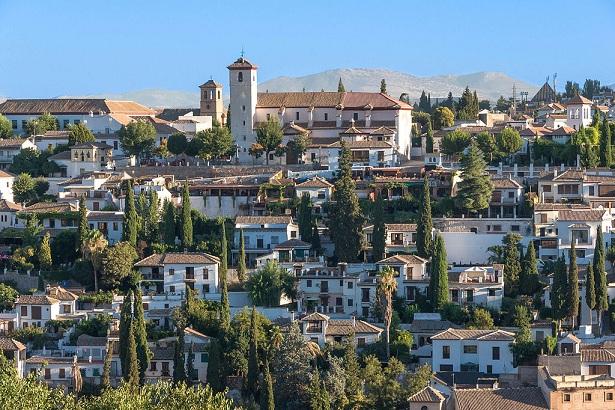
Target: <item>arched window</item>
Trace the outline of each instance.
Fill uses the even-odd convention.
[[[423,406],[422,405],[421,410],[428,410],[428,407],[427,406]]]
[[[243,72],[239,72],[238,75],[238,82],[243,82]]]
[[[217,99],[220,99],[221,97],[221,93],[218,89],[217,94]]]

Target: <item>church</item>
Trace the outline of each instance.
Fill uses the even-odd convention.
[[[282,145],[286,145],[300,134],[308,135],[312,144],[303,158],[294,158],[289,149],[281,159],[270,153],[269,160],[278,163],[322,162],[316,153],[316,147],[321,153],[323,148],[339,149],[339,142],[343,140],[348,142],[351,149],[362,150],[356,155],[368,157],[377,150],[378,157],[382,158],[385,152],[395,152],[395,160],[385,162],[390,166],[399,159],[409,158],[411,149],[412,107],[382,92],[258,92],[258,67],[242,56],[228,66],[230,90],[230,127],[238,147],[238,158],[240,163],[251,163],[255,160],[249,153],[249,149],[256,141],[256,130],[260,124],[276,118],[284,133]],[[212,81],[201,86],[201,112],[207,112],[211,115],[221,115],[222,107],[214,105],[219,98],[222,86]],[[266,158],[261,157],[256,161],[265,162]]]

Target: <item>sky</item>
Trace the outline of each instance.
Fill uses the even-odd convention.
[[[226,66],[235,60],[243,48],[246,58],[259,66],[259,82],[279,76],[300,76],[335,68],[384,68],[421,76],[470,73],[480,71],[500,71],[533,84],[541,85],[547,76],[557,72],[559,85],[570,79],[582,83],[585,78],[596,78],[607,84],[615,83],[615,56],[611,30],[615,16],[615,2],[609,0],[543,1],[525,0],[507,1],[411,0],[389,1],[325,0],[299,1],[185,0],[181,1],[135,0],[74,1],[66,0],[0,0],[0,96],[19,98],[45,98],[63,95],[82,95],[125,92],[151,88],[197,92],[197,86],[212,77],[226,85],[228,78]]]

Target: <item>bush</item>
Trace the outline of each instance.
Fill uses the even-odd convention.
[[[49,338],[47,334],[43,328],[39,327],[29,327],[25,328],[17,329],[12,333],[11,337],[25,344],[32,343],[32,347],[35,349],[42,349],[45,343]]]

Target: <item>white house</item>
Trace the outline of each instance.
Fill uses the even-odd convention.
[[[123,236],[123,226],[124,212],[118,211],[88,211],[87,218],[90,229],[96,229],[100,231],[110,244],[114,244],[120,242]]]
[[[416,246],[417,224],[391,224],[385,224],[385,254],[388,255],[402,253],[410,253],[416,251]],[[372,248],[371,245],[373,241],[373,225],[368,225],[363,228],[363,233],[366,244],[368,244],[367,251],[371,252]]]
[[[16,227],[18,223],[17,213],[21,211],[22,209],[21,205],[13,203],[9,201],[2,199],[0,202],[0,229]]]
[[[511,349],[515,334],[501,330],[481,330],[449,329],[435,335],[431,338],[432,344],[432,369],[437,372],[452,371],[456,372],[463,371],[480,372],[490,374],[505,374],[516,373],[517,369],[513,365],[513,355]]]
[[[34,135],[34,141],[38,150],[43,151],[53,151],[56,147],[64,145],[67,146],[69,143],[69,130],[60,130],[58,131],[46,131],[43,135]]]
[[[583,127],[591,126],[592,120],[592,101],[580,95],[577,95],[566,102],[567,118],[567,125],[577,130]]]
[[[328,316],[320,313],[315,312],[301,319],[303,335],[306,341],[310,341],[316,343],[322,347],[327,343],[338,342],[336,343],[351,342],[358,348],[362,348],[369,344],[375,343],[380,340],[383,329],[366,322],[353,317],[350,319],[332,319]]]
[[[6,359],[13,362],[13,365],[16,367],[18,376],[20,377],[24,377],[25,364],[26,356],[26,346],[22,343],[14,339],[4,336],[0,336],[0,354],[4,355]]]
[[[73,178],[87,172],[110,170],[115,166],[112,155],[112,147],[104,143],[94,142],[88,142],[71,146],[69,151],[64,151],[56,154],[49,157],[49,160],[56,162],[60,168],[60,175],[63,177]]]
[[[76,302],[78,298],[76,294],[65,289],[59,286],[47,286],[45,293],[48,296],[58,301],[59,303],[59,315],[70,315],[76,313]]]
[[[323,178],[319,177],[315,177],[304,182],[300,183],[295,186],[295,191],[298,198],[302,198],[304,195],[308,195],[312,203],[314,213],[318,215],[323,213],[323,205],[332,199],[334,185]]]
[[[14,202],[13,189],[13,184],[15,179],[15,175],[5,171],[0,170],[0,200],[5,200],[10,202]]]
[[[66,391],[72,391],[72,385],[73,371],[80,371],[81,373],[83,382],[98,385],[100,384],[103,372],[104,360],[89,360],[91,358],[79,359],[75,356],[71,357],[40,356],[36,355],[27,359],[25,365],[25,374],[35,374],[39,380],[53,388],[60,388]]]
[[[20,295],[15,303],[17,314],[17,323],[19,328],[34,327],[44,327],[49,320],[56,320],[60,312],[60,303],[58,300],[46,295]]]
[[[11,138],[7,139],[0,139],[0,170],[8,169],[13,162],[14,157],[20,153],[24,149],[30,149],[37,150],[37,146],[33,143],[31,139],[27,138]]]
[[[308,131],[313,141],[317,139],[329,139],[329,144],[340,140],[340,133],[348,129],[352,120],[359,129],[370,131],[386,126],[394,130],[394,137],[392,144],[400,155],[409,158],[411,143],[412,109],[410,105],[382,93],[354,92],[257,92],[257,75],[258,67],[241,56],[232,64],[227,67],[229,72],[231,119],[231,130],[239,147],[239,161],[245,163],[253,163],[248,151],[255,142],[255,130],[259,123],[263,123],[270,119],[276,119],[283,128],[290,122]],[[298,160],[287,155],[286,162],[291,163]]]
[[[294,222],[291,216],[283,215],[285,216],[237,216],[235,223],[233,255],[236,256],[240,248],[240,232],[243,231],[244,243],[244,247],[248,264],[253,265],[256,257],[270,253],[278,244],[285,242],[291,239],[301,239],[299,236],[299,227]]]
[[[218,271],[220,261],[217,257],[204,253],[183,252],[185,253],[174,253],[154,254],[139,261],[134,265],[141,274],[143,279],[141,284],[146,294],[150,292],[185,295],[187,288],[193,289],[200,298],[210,298],[219,293]]]

